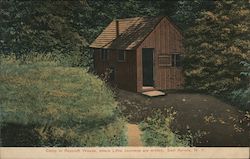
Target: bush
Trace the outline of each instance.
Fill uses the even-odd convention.
[[[172,131],[170,127],[176,113],[171,110],[168,110],[168,115],[166,116],[163,115],[160,110],[159,110],[154,113],[153,117],[149,117],[144,121],[140,124],[141,130],[143,131],[142,138],[143,141],[145,146],[163,146],[161,147],[171,146],[175,147],[176,146],[191,146],[191,142],[192,138],[191,136],[187,137],[182,137],[178,135],[173,132]]]
[[[244,88],[236,90],[232,92],[231,93],[229,97],[231,101],[239,106],[241,106],[239,107],[245,110],[248,110],[249,112],[250,108],[250,86],[247,87],[249,88],[243,89]]]
[[[79,68],[67,67],[60,65],[60,62],[53,62],[52,57],[46,56],[27,58],[26,56],[25,60],[16,60],[12,57],[0,57],[0,93],[1,119],[0,123],[2,132],[7,132],[3,135],[2,142],[3,146],[21,146],[13,144],[8,139],[8,133],[12,132],[12,137],[14,136],[15,140],[24,140],[19,138],[15,138],[16,133],[11,131],[16,127],[22,127],[24,131],[22,137],[30,130],[31,134],[39,138],[36,143],[32,142],[23,143],[22,146],[112,146],[121,146],[126,144],[124,121],[120,118],[116,103],[113,97],[113,93],[107,88],[103,82],[93,75],[89,74],[86,70]]]
[[[91,54],[90,49],[85,48],[81,51],[83,52],[78,51],[72,52],[69,54],[62,54],[61,52],[55,53],[57,52],[52,53],[53,55],[53,59],[57,60],[55,61],[61,61],[59,62],[65,66],[74,67],[82,67],[86,69],[86,70],[90,70],[93,69],[93,63],[92,52]]]
[[[245,71],[241,72],[241,75],[247,78],[248,78],[248,83],[244,83],[242,87],[242,88],[237,89],[231,92],[230,93],[228,97],[229,100],[236,104],[241,108],[249,111],[250,109],[250,86],[249,82],[250,72],[250,64],[246,62],[241,62],[241,64],[245,67]]]

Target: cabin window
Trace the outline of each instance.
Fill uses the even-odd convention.
[[[120,62],[124,62],[126,57],[125,51],[124,50],[120,50],[119,52],[118,50],[118,61]]]
[[[171,66],[171,56],[169,55],[159,55],[159,60],[158,58],[159,62],[158,61],[159,65],[160,66]]]
[[[108,50],[106,49],[101,49],[101,60],[103,61],[107,61],[108,57]]]
[[[181,65],[181,55],[179,54],[172,54],[172,61],[171,59],[172,63],[172,67],[180,67]]]

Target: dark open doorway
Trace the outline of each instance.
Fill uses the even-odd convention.
[[[142,51],[142,58],[143,80],[143,86],[148,86],[153,87],[154,85],[154,75],[153,77],[154,73],[154,68],[153,63],[154,65],[153,59],[154,61],[153,55],[154,49],[152,48],[143,48]]]

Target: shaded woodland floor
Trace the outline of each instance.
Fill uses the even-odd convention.
[[[152,115],[153,111],[159,109],[164,113],[168,109],[172,108],[177,113],[172,125],[172,130],[178,134],[183,135],[191,134],[194,138],[194,146],[249,146],[250,134],[249,136],[250,128],[250,119],[249,114],[247,114],[230,105],[225,103],[214,97],[207,95],[187,93],[169,93],[165,96],[150,98],[137,93],[127,92],[128,91],[119,90],[117,96],[122,112],[129,122],[138,124],[146,118]]]

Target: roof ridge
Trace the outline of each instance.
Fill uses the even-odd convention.
[[[115,20],[119,20],[117,21],[122,20],[128,20],[140,18],[155,18],[160,17],[164,17],[166,16],[157,15],[155,16],[141,16],[126,18],[118,18],[112,20],[114,21]]]

